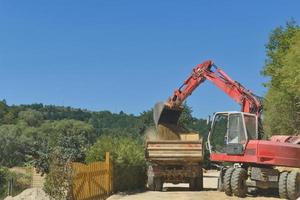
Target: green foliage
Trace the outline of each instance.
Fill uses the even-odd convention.
[[[270,81],[266,85],[269,89],[265,98],[265,104],[264,123],[265,131],[268,135],[277,134],[286,134],[288,135],[300,133],[300,93],[299,89],[300,81],[300,68],[299,64],[300,50],[300,29],[294,22],[290,22],[284,27],[277,27],[272,33],[268,44],[266,45],[268,58],[265,66],[263,70],[263,75],[270,77]]]
[[[141,133],[142,126],[140,118],[133,115],[128,115],[122,112],[118,114],[114,114],[108,111],[103,111],[99,112],[93,112],[89,121],[93,126],[96,130],[98,136],[102,134],[108,134],[119,135],[120,133],[120,129],[127,130],[124,132],[137,136]]]
[[[44,173],[49,171],[50,158],[53,153],[60,155],[60,159],[66,161],[73,161],[80,162],[84,161],[85,157],[84,151],[88,147],[94,142],[96,137],[94,128],[89,124],[80,121],[74,120],[60,120],[62,121],[48,122],[44,123],[39,129],[41,134],[39,138],[36,140],[33,152],[38,159],[33,160],[34,165],[40,171]]]
[[[8,182],[9,180],[13,180],[13,196],[18,194],[24,190],[25,189],[30,187],[31,182],[32,178],[30,174],[23,174],[9,171],[8,168],[4,167],[0,167],[0,199],[2,199],[6,197],[7,196],[8,186]]]
[[[36,167],[39,172],[45,173],[49,173],[46,183],[46,189],[50,195],[66,195],[59,189],[54,188],[55,185],[65,187],[59,183],[64,183],[59,176],[61,173],[61,178],[67,178],[63,173],[65,169],[63,166],[69,161],[74,161],[79,162],[101,160],[107,150],[111,152],[114,163],[116,177],[115,184],[115,189],[120,191],[140,188],[144,188],[145,178],[145,165],[143,143],[142,136],[147,128],[153,126],[153,112],[150,110],[143,112],[139,116],[129,115],[122,112],[117,114],[106,111],[94,112],[78,109],[74,109],[69,107],[49,106],[41,104],[23,105],[16,105],[8,106],[4,99],[0,104],[0,165],[8,167],[17,166],[32,165]],[[199,130],[206,130],[205,120],[199,120],[191,116],[191,109],[187,107],[182,116],[181,123],[185,125],[188,129]],[[97,140],[97,143],[91,147]],[[199,131],[202,133],[206,131]]]
[[[22,129],[17,125],[2,125],[4,126],[0,126],[0,139],[1,137],[0,144],[0,165],[10,167],[22,164],[25,160],[26,156],[25,155],[26,150],[28,150],[27,145],[26,147],[27,140],[22,133]]]
[[[39,129],[45,134],[39,143],[45,144],[45,148],[37,150],[39,158],[33,161],[38,170],[44,173],[48,173],[45,183],[45,192],[54,199],[70,199],[71,177],[71,171],[67,164],[70,162],[84,162],[85,156],[84,152],[94,141],[96,136],[94,128],[89,124],[75,120],[60,120],[62,121],[48,122],[44,123]],[[36,146],[40,148],[40,145]]]
[[[20,120],[24,120],[26,122],[28,126],[39,126],[41,123],[43,119],[43,117],[41,113],[41,112],[35,110],[29,109],[28,110],[19,112],[19,118]]]
[[[146,174],[145,173],[145,161],[144,156],[143,145],[135,139],[133,138],[121,136],[119,137],[114,137],[107,135],[102,135],[92,147],[87,150],[86,155],[86,162],[100,161],[104,161],[105,152],[110,152],[113,163],[114,169],[114,191],[122,191],[138,189],[145,187]]]
[[[6,196],[7,192],[7,185],[9,173],[8,169],[4,167],[0,167],[0,199],[4,198]]]
[[[60,155],[59,152],[56,152],[51,155],[50,162],[50,170],[46,177],[46,178],[43,190],[49,195],[51,199],[59,200],[68,199],[72,199],[71,189],[72,179],[72,172],[70,167],[66,162]]]

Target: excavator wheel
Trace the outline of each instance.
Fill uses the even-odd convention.
[[[245,169],[241,168],[236,168],[232,174],[231,181],[231,183],[232,193],[236,196],[241,198],[246,197],[248,189],[246,182],[246,181],[248,178],[247,171]]]
[[[285,172],[281,172],[280,175],[278,184],[279,186],[279,194],[280,198],[285,199],[289,198],[288,197],[287,192],[287,184],[288,172],[284,171]]]
[[[162,191],[163,187],[163,185],[162,178],[160,177],[154,177],[154,190],[157,191]]]
[[[225,192],[226,195],[231,196],[232,196],[232,192],[231,181],[232,175],[235,170],[235,168],[231,167],[229,168],[225,171],[224,178],[224,183],[223,188]]]
[[[288,198],[292,200],[295,200],[300,197],[300,173],[296,172],[297,171],[293,171],[289,173],[287,179],[287,188]]]
[[[224,177],[226,170],[226,168],[222,167],[219,173],[218,181],[217,184],[218,184],[217,186],[217,190],[220,192],[224,192]]]

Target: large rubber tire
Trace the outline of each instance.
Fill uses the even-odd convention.
[[[195,191],[196,189],[196,178],[190,178],[189,183],[189,187],[190,191]]]
[[[287,184],[288,172],[281,172],[279,178],[278,186],[279,188],[279,194],[280,198],[285,199],[289,198],[288,197],[287,190]]]
[[[163,187],[163,185],[162,178],[160,177],[154,177],[154,185],[155,189],[153,190],[158,191],[162,191]]]
[[[224,174],[225,174],[223,169],[221,169],[219,174],[217,186],[217,190],[220,192],[224,192]]]
[[[224,191],[224,187],[222,183],[221,182],[220,178],[218,178],[218,180],[217,185],[218,183],[217,187],[217,191],[222,192]]]
[[[242,198],[246,197],[248,189],[247,186],[246,181],[248,178],[247,171],[245,169],[241,168],[236,168],[233,173],[231,179],[231,183],[232,193],[236,196]]]
[[[225,171],[224,178],[224,183],[223,188],[226,195],[231,196],[232,196],[232,192],[231,181],[232,175],[235,170],[235,168],[231,167],[229,168]]]
[[[203,176],[201,175],[200,177],[196,177],[195,179],[196,187],[196,191],[202,191],[203,189]]]
[[[190,178],[189,185],[190,190],[193,191],[202,191],[203,189],[203,176],[199,176],[201,177]]]
[[[296,172],[297,171],[293,171],[288,174],[287,183],[287,188],[288,198],[292,200],[295,200],[300,197],[300,173]]]

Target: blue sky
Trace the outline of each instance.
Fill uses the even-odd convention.
[[[270,32],[276,27],[284,24],[292,18],[299,23],[300,19],[300,1],[266,0],[241,1],[237,0],[216,1],[212,0],[203,1],[142,1],[100,0],[80,1],[70,0],[30,1],[1,0],[0,5],[0,99],[6,99],[9,104],[24,104],[39,103],[60,105],[95,110],[109,110],[113,112],[125,111],[136,115],[151,108],[155,102],[167,99],[189,74],[195,65],[211,58],[232,77],[257,94],[263,96],[267,90],[261,84],[267,80],[260,75],[265,59],[265,48]],[[207,81],[188,100],[188,104],[193,107],[195,117],[204,117],[216,111],[239,110],[239,106]]]

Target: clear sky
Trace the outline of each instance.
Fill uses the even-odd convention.
[[[152,107],[155,102],[167,99],[189,74],[195,65],[207,59],[212,59],[232,77],[257,94],[263,96],[266,90],[261,84],[267,80],[259,74],[265,60],[265,48],[270,32],[276,27],[293,18],[296,22],[300,23],[300,1],[270,0],[259,0],[245,1],[235,0],[177,1],[173,0],[165,1],[160,0],[154,1],[88,0],[90,1],[68,0],[35,1],[29,0],[0,0],[0,99],[6,99],[9,105],[39,103],[69,106],[97,111],[108,110],[115,112],[124,111],[128,113],[137,114]],[[193,107],[195,117],[204,117],[216,111],[239,110],[239,106],[211,84],[206,82],[189,98],[188,104]]]

